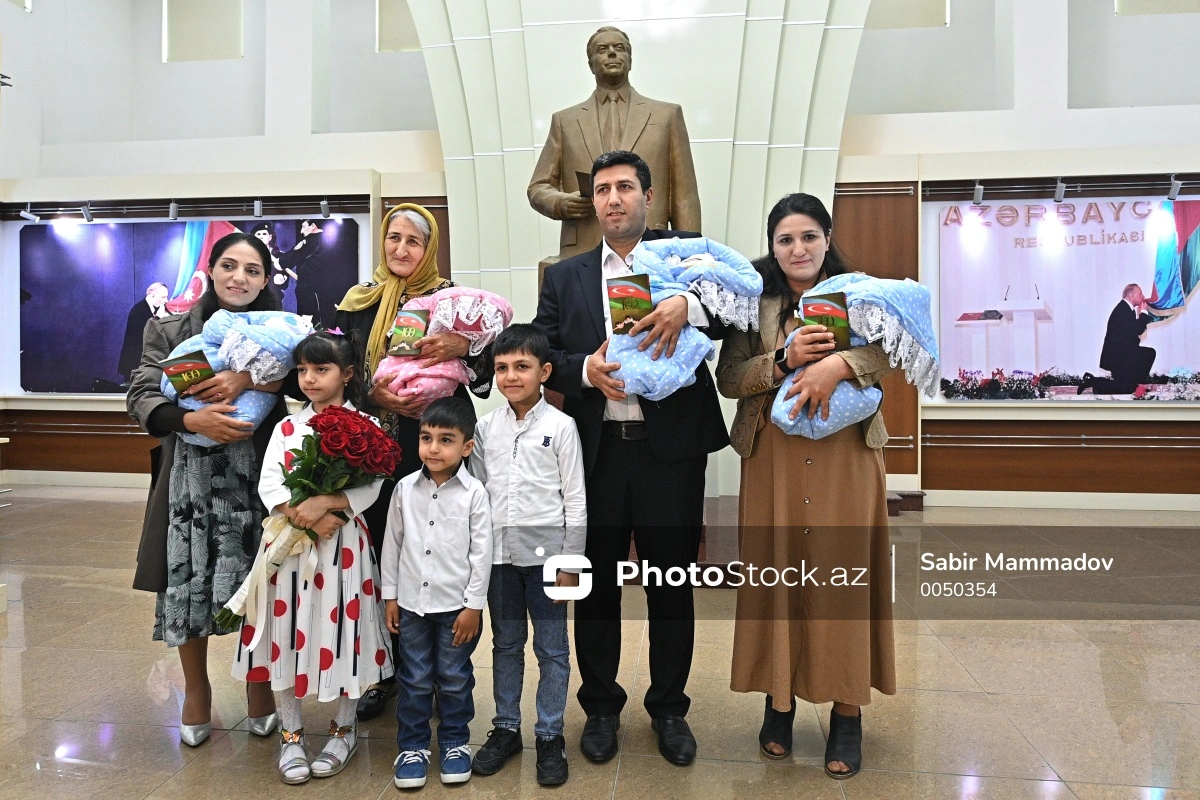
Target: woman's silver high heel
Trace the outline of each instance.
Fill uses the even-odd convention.
[[[250,732],[261,737],[266,737],[272,734],[276,729],[280,722],[280,718],[277,711],[268,715],[260,717],[248,717],[247,727]]]
[[[280,721],[279,713],[276,710],[267,715],[258,717],[248,716],[247,727],[252,734],[262,737],[268,736],[274,732],[278,726]],[[246,683],[247,712],[249,711],[250,703],[250,683]]]
[[[181,740],[184,744],[193,747],[197,747],[209,738],[212,730],[212,723],[210,722],[194,725],[180,724],[179,728]]]

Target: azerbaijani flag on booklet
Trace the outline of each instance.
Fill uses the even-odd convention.
[[[414,344],[425,336],[429,321],[429,310],[407,310],[401,309],[398,313],[391,331],[388,352],[388,356],[418,356],[420,351]]]
[[[170,358],[160,362],[163,372],[177,392],[181,395],[189,388],[194,385],[214,377],[215,373],[203,350],[198,350],[193,352]]]
[[[835,335],[835,351],[850,349],[850,326],[848,317],[846,296],[842,291],[828,294],[801,297],[802,313],[802,325],[822,325]]]
[[[614,335],[627,334],[634,325],[653,310],[649,274],[634,274],[628,276],[606,279],[607,294]]]

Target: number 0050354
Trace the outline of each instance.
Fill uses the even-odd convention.
[[[922,582],[920,586],[921,597],[976,597],[997,596],[997,591],[994,583],[976,582],[972,583],[954,582]]]

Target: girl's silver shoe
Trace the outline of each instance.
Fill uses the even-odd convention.
[[[307,754],[303,727],[299,731],[291,732],[281,728],[281,743],[280,756],[281,760],[287,747],[294,745],[299,747],[301,755],[296,756],[278,764],[278,771],[281,779],[285,784],[296,785],[306,782],[312,778],[311,766]],[[288,776],[294,770],[298,770],[296,775]]]
[[[247,725],[249,731],[257,736],[264,737],[271,735],[279,725],[280,719],[277,711],[268,715],[260,717],[249,717]]]
[[[211,721],[206,723],[195,725],[180,724],[179,728],[181,740],[184,744],[193,747],[197,747],[209,738],[212,728]]]
[[[349,734],[353,734],[355,738],[354,745],[350,747],[344,759],[337,756],[325,749],[311,762],[311,773],[314,778],[323,778],[335,776],[344,769],[357,750],[358,739],[357,730],[357,718],[351,725],[339,727],[335,721],[331,721],[329,732],[329,744],[339,737],[343,739]]]

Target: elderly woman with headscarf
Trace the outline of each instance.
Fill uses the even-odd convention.
[[[364,376],[373,376],[387,349],[388,337],[398,310],[409,300],[455,286],[453,282],[440,276],[437,266],[439,228],[431,213],[420,205],[404,203],[391,209],[382,221],[380,260],[370,281],[352,287],[338,307],[336,325],[346,334],[356,330],[365,344]],[[382,537],[394,482],[421,467],[418,446],[420,409],[426,404],[418,397],[404,399],[391,392],[382,380],[370,388],[371,413],[377,414],[385,431],[400,444],[403,454],[392,481],[385,482],[377,501],[364,515],[378,559],[381,555]],[[472,378],[469,391],[485,399],[490,394],[492,371],[491,345],[476,356],[469,355],[470,341],[460,334],[448,332],[424,337],[419,343],[422,363],[431,365],[462,357]],[[368,690],[359,701],[358,718],[366,721],[379,715],[395,690],[393,681]],[[392,635],[393,656],[398,656],[398,636]],[[465,387],[460,386],[457,395],[469,397]]]

